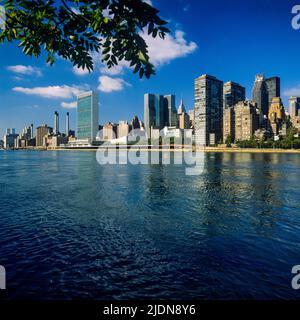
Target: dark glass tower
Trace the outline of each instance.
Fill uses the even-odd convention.
[[[272,102],[272,99],[276,97],[280,97],[280,78],[278,77],[272,77],[265,80],[268,94],[268,105],[270,106]]]
[[[265,115],[269,114],[268,113],[268,92],[267,87],[264,76],[263,74],[260,74],[256,76],[252,92],[252,100],[257,103],[257,105],[259,109]]]
[[[208,75],[203,75],[196,79],[195,80],[195,137],[197,146],[213,145],[222,140],[223,130],[223,82],[212,76]]]
[[[242,86],[237,83],[230,81],[231,82],[226,82],[223,87],[223,96],[224,108],[228,108],[233,106],[239,102],[245,100],[245,96],[246,92],[245,87]]]
[[[278,77],[273,77],[265,79],[264,74],[260,74],[256,76],[256,77],[252,93],[252,99],[257,103],[258,107],[263,113],[264,115],[268,115],[269,106],[271,105],[273,98],[278,97],[280,97],[280,78]]]
[[[157,94],[144,94],[144,120],[145,126],[148,136],[150,136],[151,128],[152,127],[155,129],[161,129],[167,126],[177,126],[177,112],[175,104],[175,95],[167,95],[165,96]]]

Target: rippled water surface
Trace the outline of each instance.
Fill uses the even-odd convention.
[[[94,152],[8,152],[0,151],[0,265],[5,266],[7,274],[7,289],[5,295],[9,298],[55,299],[90,298],[98,299],[163,298],[181,299],[300,298],[300,292],[291,289],[291,266],[300,263],[300,154],[206,154],[204,174],[197,176],[185,176],[185,167],[175,165],[99,166]]]

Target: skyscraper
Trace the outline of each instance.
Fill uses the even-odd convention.
[[[175,102],[175,95],[167,95],[165,96],[157,94],[144,94],[144,117],[145,129],[149,137],[151,133],[151,126],[155,129],[161,129],[166,126],[177,126],[177,112]]]
[[[130,129],[130,127],[127,121],[119,121],[119,123],[117,127],[117,138],[121,138],[127,136],[128,136]]]
[[[66,131],[65,129],[66,133],[65,131],[66,136],[69,136],[70,130],[70,125],[69,112],[67,112],[66,115]]]
[[[298,112],[300,109],[300,97],[291,97],[289,100],[289,113],[291,117],[293,117],[298,116]]]
[[[55,111],[54,116],[54,135],[58,135],[59,133],[59,115],[57,111]]]
[[[132,131],[134,129],[140,129],[141,127],[139,119],[137,115],[135,115],[131,122]]]
[[[36,146],[39,147],[44,146],[44,138],[48,135],[52,133],[52,128],[47,126],[48,125],[44,124],[40,126],[36,129]]]
[[[278,77],[272,77],[265,80],[268,94],[268,108],[272,104],[273,98],[278,98],[281,96],[280,89],[280,78]]]
[[[32,123],[30,127],[31,127],[31,139],[35,138],[34,137],[34,128]]]
[[[165,113],[164,118],[164,125],[162,126],[176,127],[177,125],[178,120],[177,115],[177,111],[175,103],[175,95],[165,95],[163,99],[164,99],[164,109]]]
[[[273,77],[266,79],[265,78],[263,74],[260,74],[256,76],[256,77],[252,93],[252,100],[257,103],[259,110],[266,116],[268,115],[268,111],[274,97],[280,97],[280,78],[278,77]]]
[[[89,91],[78,95],[77,100],[77,138],[80,140],[88,140],[92,141],[95,140],[98,131],[99,121],[99,115],[98,98],[96,93],[92,91]]]
[[[278,134],[281,127],[285,118],[285,113],[281,98],[277,97],[273,98],[273,99],[269,109],[268,120],[269,120],[269,124],[273,134],[276,135]]]
[[[256,76],[252,92],[252,100],[257,103],[257,106],[260,111],[265,115],[269,114],[268,113],[268,95],[267,88],[264,75],[262,74],[261,74],[256,75]]]
[[[179,128],[182,129],[189,129],[190,127],[190,120],[189,116],[186,112],[186,110],[182,98],[177,112],[178,114],[178,120]]]
[[[254,134],[255,130],[258,129],[259,120],[258,119],[258,115],[256,111],[257,109],[256,103],[248,101],[242,101],[234,106],[234,118],[235,116],[234,124],[235,128],[234,129],[234,136],[235,134],[234,141],[240,141],[247,140],[251,139]]]
[[[223,96],[224,108],[232,107],[233,106],[239,102],[245,100],[246,89],[242,86],[237,83],[230,81],[225,83],[224,82],[223,92]]]
[[[223,115],[223,82],[219,80],[215,77],[208,75],[203,75],[195,80],[195,136],[197,145],[205,145],[214,144],[218,142],[222,139]]]

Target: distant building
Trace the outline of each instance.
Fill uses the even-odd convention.
[[[30,126],[26,127],[24,127],[21,132],[20,134],[20,138],[22,139],[29,140],[32,138],[32,127]]]
[[[149,94],[145,94],[144,97],[144,119],[145,129],[149,138],[151,135],[151,128],[157,127],[156,126],[156,114],[159,109],[160,111],[161,105],[160,106],[161,101],[159,95]]]
[[[139,129],[141,128],[141,124],[139,119],[138,116],[135,115],[131,122],[131,128],[134,129]]]
[[[81,94],[77,96],[77,136],[78,140],[86,140],[91,141],[95,140],[97,135],[99,123],[99,115],[98,98],[96,92],[90,91]]]
[[[281,96],[280,79],[280,78],[276,76],[274,77],[268,78],[265,80],[267,89],[268,97],[268,106],[270,107],[271,103],[272,105],[273,98],[277,98]]]
[[[190,121],[189,116],[186,112],[186,110],[182,98],[179,107],[177,111],[178,115],[178,124],[180,129],[189,129],[190,127]]]
[[[49,128],[46,124],[44,124],[40,126],[36,129],[36,145],[37,147],[41,147],[46,146],[46,140],[45,140],[48,136],[48,135],[52,134],[53,130],[50,126]]]
[[[114,124],[109,122],[109,123],[104,125],[103,128],[103,140],[109,140],[116,139],[117,137],[117,125]]]
[[[237,141],[249,140],[253,136],[255,132],[259,127],[259,122],[258,115],[256,110],[257,108],[257,104],[253,102],[247,101],[242,101],[235,105],[234,108],[235,125],[234,140]]]
[[[68,111],[66,114],[66,118],[65,131],[65,135],[68,137],[70,134],[70,116]]]
[[[285,118],[285,113],[281,98],[277,97],[273,99],[271,105],[270,105],[268,117],[270,127],[273,134],[274,135],[278,135]]]
[[[175,95],[166,95],[162,98],[164,99],[164,107],[165,113],[163,127],[176,127],[177,125],[178,120],[177,117],[177,112],[175,99]]]
[[[127,121],[120,121],[117,127],[117,138],[119,138],[123,137],[128,136],[128,135],[130,131],[130,127]]]
[[[66,145],[68,142],[68,137],[59,135],[51,135],[47,137],[46,140],[45,146],[47,146],[47,148],[56,148],[60,146],[61,145]]]
[[[300,115],[292,117],[291,117],[290,121],[291,121],[292,126],[297,129],[298,133],[300,133]]]
[[[299,115],[300,105],[300,97],[291,97],[289,100],[289,113],[291,117],[294,117]]]
[[[195,125],[195,110],[193,109],[194,110],[189,110],[188,112],[190,123],[190,128],[194,129]]]
[[[224,109],[223,120],[223,142],[225,143],[228,137],[232,138],[231,139],[231,142],[234,142],[235,138],[235,118],[234,107],[228,107]]]
[[[19,143],[18,147],[22,148],[26,148],[29,146],[35,146],[35,140],[33,136],[33,124],[29,125],[31,126],[27,126],[23,128],[20,134],[19,139]]]
[[[165,95],[165,96],[157,94],[144,94],[144,121],[145,129],[149,137],[151,134],[151,128],[157,129],[161,129],[167,126],[177,126],[177,112],[175,102],[175,95]]]
[[[242,86],[237,83],[230,81],[225,83],[224,82],[223,91],[223,98],[224,108],[232,107],[233,106],[239,102],[245,100],[246,91],[245,87]]]
[[[273,77],[266,79],[263,74],[260,74],[256,76],[256,77],[252,93],[252,100],[256,102],[258,106],[258,108],[263,114],[264,115],[268,115],[268,113],[269,107],[272,102],[273,98],[278,97],[280,97],[280,78],[278,77]]]
[[[53,134],[55,135],[59,135],[59,115],[57,111],[55,111],[54,116],[54,127]]]
[[[215,77],[208,75],[203,75],[195,80],[195,140],[197,145],[208,145],[217,143],[222,140],[223,128],[223,82],[219,80]]]
[[[255,79],[255,80],[252,92],[252,100],[257,103],[257,106],[260,111],[265,115],[269,114],[268,113],[268,95],[267,88],[264,75],[262,74],[258,74]]]
[[[16,134],[15,129],[11,128],[13,129],[6,129],[6,133],[5,133],[3,141],[4,147],[5,149],[18,148],[19,142],[19,136],[20,135]]]

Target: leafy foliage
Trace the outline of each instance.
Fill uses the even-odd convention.
[[[300,149],[300,138],[296,136],[297,131],[295,128],[291,127],[287,129],[287,133],[284,137],[283,135],[277,142],[273,139],[263,140],[259,141],[253,137],[250,140],[240,141],[237,142],[237,146],[241,148],[270,148],[291,149]]]
[[[70,61],[79,68],[93,70],[92,52],[101,52],[103,61],[110,69],[124,59],[128,62],[134,73],[139,73],[140,78],[144,76],[148,78],[155,73],[154,67],[150,62],[146,43],[141,36],[141,32],[146,32],[154,37],[158,36],[163,39],[169,31],[164,25],[168,24],[158,16],[159,11],[141,0],[73,0],[69,1],[39,0],[4,0],[4,4],[6,12],[6,28],[0,34],[0,42],[11,42],[15,40],[19,41],[19,47],[23,47],[23,52],[27,55],[38,57],[44,49],[47,54],[47,63],[52,65],[58,56]]]
[[[228,135],[225,140],[226,147],[231,148],[232,139],[231,135]]]

